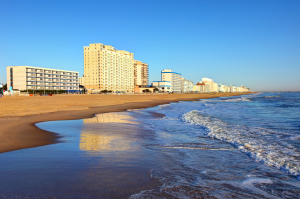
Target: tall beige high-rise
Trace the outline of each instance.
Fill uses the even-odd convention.
[[[134,67],[134,85],[143,87],[147,87],[148,85],[148,77],[149,79],[148,70],[148,64],[144,63],[140,61],[135,60]]]
[[[100,43],[93,44],[89,44],[89,46],[84,46],[84,74],[85,88],[89,90],[94,90],[98,91],[105,90],[111,90],[115,92],[134,92],[134,54],[123,50],[117,50],[113,47],[108,45],[104,45]]]

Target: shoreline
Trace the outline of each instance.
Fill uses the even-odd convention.
[[[146,99],[135,102],[129,102],[121,104],[93,107],[89,107],[88,109],[74,110],[66,110],[36,114],[31,114],[23,116],[18,116],[0,117],[0,139],[3,141],[0,145],[0,153],[8,152],[23,149],[43,146],[51,144],[60,143],[58,139],[62,137],[59,134],[39,129],[35,124],[40,122],[66,120],[73,120],[91,118],[96,114],[114,112],[121,112],[130,109],[136,109],[152,107],[164,104],[167,104],[180,101],[195,101],[203,99],[208,99],[222,97],[228,97],[251,94],[254,93],[220,93],[208,94],[180,94],[168,95],[168,99]]]

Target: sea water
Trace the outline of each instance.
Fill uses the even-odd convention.
[[[129,110],[125,112],[98,114],[94,117],[81,120],[44,122],[35,124],[40,128],[62,135],[61,143],[0,154],[0,173],[1,177],[0,188],[0,198],[165,198],[299,198],[300,194],[300,161],[300,93],[257,93],[255,94],[195,101],[173,103],[145,109]]]
[[[235,97],[228,97],[188,102],[180,102],[147,109],[166,115],[162,118],[153,118],[144,122],[144,127],[156,131],[156,143],[144,144],[151,149],[160,148],[162,153],[175,162],[168,167],[152,169],[151,176],[160,180],[162,184],[159,193],[167,193],[179,198],[204,197],[210,197],[225,198],[229,197],[248,198],[300,198],[300,93],[285,93],[258,93]],[[139,198],[149,198],[155,190],[150,190],[131,196]]]

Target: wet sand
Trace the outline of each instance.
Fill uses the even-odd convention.
[[[192,101],[200,99],[206,99],[220,97],[244,95],[248,93],[208,93],[204,94],[174,94],[170,95],[166,94],[162,95],[60,95],[49,97],[5,97],[0,100],[1,105],[0,120],[0,140],[2,141],[0,145],[0,153],[12,151],[27,148],[42,146],[59,142],[58,139],[60,135],[37,128],[34,124],[40,122],[46,121],[67,120],[73,120],[93,117],[96,113],[102,113],[126,111],[128,109],[146,108],[178,101]]]

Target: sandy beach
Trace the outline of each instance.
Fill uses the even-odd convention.
[[[20,149],[36,147],[50,144],[57,143],[60,135],[42,130],[36,127],[34,124],[39,122],[61,120],[73,120],[93,117],[96,113],[102,113],[124,111],[128,109],[146,108],[178,101],[191,101],[201,99],[205,99],[230,96],[235,96],[247,94],[248,93],[207,93],[203,94],[167,94],[145,95],[59,95],[51,96],[23,97],[5,97],[0,99],[1,110],[0,115],[0,138],[2,141],[0,145],[0,153],[12,151]]]

